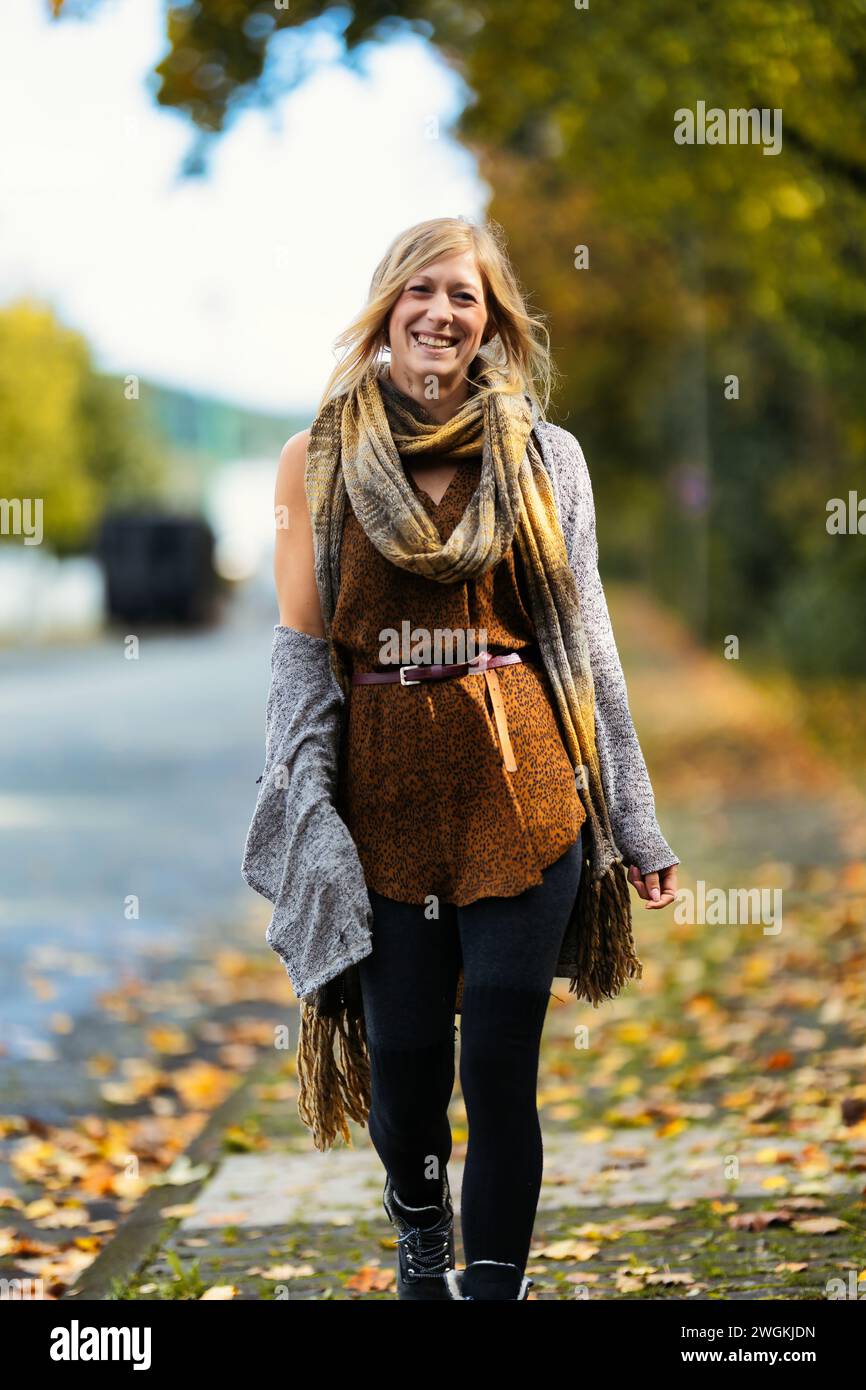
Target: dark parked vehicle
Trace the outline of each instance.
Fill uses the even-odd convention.
[[[213,562],[214,534],[205,519],[154,512],[113,512],[105,514],[100,527],[95,552],[104,569],[107,612],[110,618],[195,623],[208,621],[214,614],[219,585]]]

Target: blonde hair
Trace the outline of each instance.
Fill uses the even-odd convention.
[[[477,396],[482,397],[495,389],[528,394],[544,418],[548,406],[555,372],[550,355],[549,336],[542,314],[530,312],[517,276],[509,260],[503,228],[497,223],[474,224],[462,218],[443,217],[421,221],[395,237],[373,274],[365,306],[335,341],[335,349],[343,349],[342,357],[330,375],[316,410],[317,414],[333,396],[347,395],[346,407],[354,411],[357,389],[368,374],[378,375],[380,353],[386,345],[385,320],[411,277],[442,256],[468,251],[474,255],[483,284],[488,315],[488,341],[482,345],[472,365]],[[487,375],[492,367],[505,374],[495,383]]]

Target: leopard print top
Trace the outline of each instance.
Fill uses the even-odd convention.
[[[541,882],[542,872],[576,841],[586,814],[562,737],[548,676],[540,663],[507,665],[497,671],[517,768],[506,771],[484,677],[472,675],[406,686],[399,683],[351,687],[340,774],[340,802],[370,889],[397,901],[422,904],[432,894],[441,902],[464,905],[484,896],[513,896]],[[535,642],[526,578],[517,548],[512,546],[499,563],[477,579],[445,585],[391,564],[370,542],[347,501],[340,556],[340,589],[331,632],[349,672],[388,669],[395,657],[383,653],[384,630],[471,631],[491,654],[520,649]],[[459,522],[479,480],[481,458],[464,459],[438,505],[406,474],[445,541]],[[458,660],[460,652],[425,659]]]

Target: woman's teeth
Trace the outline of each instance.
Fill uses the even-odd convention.
[[[436,348],[437,347],[446,348],[453,345],[453,340],[417,333],[412,334],[418,342],[423,345]]]

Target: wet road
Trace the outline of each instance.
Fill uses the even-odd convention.
[[[77,645],[0,651],[0,1071],[23,1060],[49,1060],[52,1014],[82,1015],[91,1010],[97,993],[156,959],[181,963],[205,953],[209,942],[240,940],[242,923],[268,906],[240,877],[240,860],[264,758],[264,719],[276,609],[262,589],[233,605],[219,627],[194,632],[141,630],[138,660],[126,659],[122,632]]]

